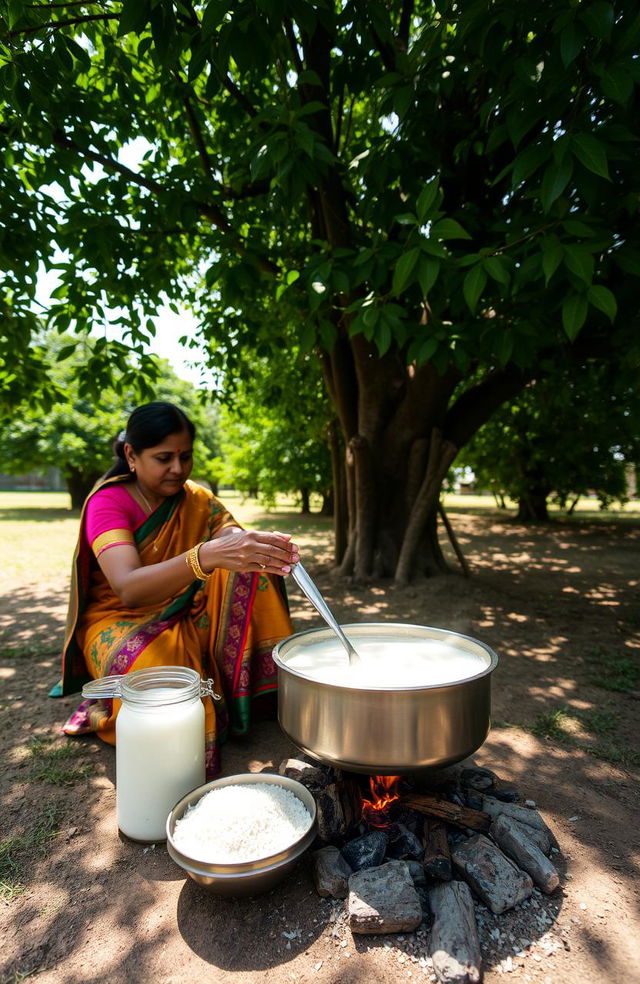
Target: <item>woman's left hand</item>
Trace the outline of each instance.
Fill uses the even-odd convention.
[[[200,562],[206,571],[218,567],[233,571],[262,571],[273,574],[286,575],[300,558],[298,549],[291,539],[291,534],[278,532],[266,532],[251,530],[244,530],[237,527],[226,527],[200,547]]]

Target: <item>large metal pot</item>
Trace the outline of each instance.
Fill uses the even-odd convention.
[[[388,685],[371,687],[320,682],[309,670],[302,671],[289,665],[302,648],[336,638],[330,629],[313,629],[294,634],[275,646],[273,653],[279,672],[278,716],[281,727],[295,744],[312,757],[345,770],[378,775],[398,775],[427,768],[442,767],[459,761],[476,751],[485,740],[490,726],[490,697],[491,675],[498,663],[498,657],[488,646],[470,637],[438,628],[399,623],[359,623],[342,627],[354,646],[372,636],[388,638],[389,652]],[[413,686],[394,686],[393,652],[399,638],[442,642],[460,651],[471,661],[471,674],[457,682],[432,685],[427,678]]]

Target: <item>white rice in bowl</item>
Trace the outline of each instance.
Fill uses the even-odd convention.
[[[290,790],[276,784],[248,783],[220,787],[209,791],[176,822],[173,839],[176,848],[190,858],[204,862],[225,864],[249,862],[268,857],[289,847],[308,831],[313,818],[304,803]]]

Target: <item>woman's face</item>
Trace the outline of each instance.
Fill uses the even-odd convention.
[[[145,492],[150,492],[158,496],[166,497],[174,494],[180,490],[191,473],[192,467],[192,440],[189,431],[185,430],[167,436],[159,445],[145,449],[137,455],[129,445],[125,444],[125,453],[130,466],[134,466],[136,478]]]

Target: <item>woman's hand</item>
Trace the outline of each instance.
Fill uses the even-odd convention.
[[[291,540],[291,534],[278,532],[265,532],[241,529],[237,527],[227,527],[216,534],[200,547],[199,556],[200,564],[207,573],[217,567],[232,571],[263,571],[270,574],[285,575],[289,573],[293,565],[300,560],[297,546]]]

